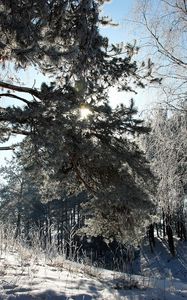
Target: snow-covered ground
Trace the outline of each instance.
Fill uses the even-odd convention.
[[[179,245],[177,257],[171,258],[165,245],[159,240],[157,240],[157,254],[151,254],[149,249],[146,245],[139,261],[140,265],[138,271],[138,262],[134,267],[136,272],[142,275],[132,275],[100,269],[76,263],[65,261],[61,256],[50,260],[43,256],[30,251],[20,246],[1,251],[0,258],[0,300],[14,300],[12,299],[27,300],[35,299],[42,300],[89,300],[93,299],[108,300],[116,300],[120,299],[129,300],[178,300],[187,299],[187,244]]]

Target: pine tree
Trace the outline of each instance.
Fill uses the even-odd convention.
[[[14,237],[16,238],[23,234],[27,239],[35,227],[39,230],[39,228],[37,225],[45,216],[45,211],[44,206],[41,201],[41,196],[39,192],[38,187],[29,175],[28,172],[26,173],[23,168],[22,165],[17,163],[17,159],[14,157],[11,161],[7,161],[6,167],[2,167],[0,171],[5,180],[0,189],[0,199],[1,197],[0,210],[1,214],[0,219],[3,223],[7,224],[11,224],[15,230]]]
[[[113,109],[109,106],[108,89],[112,86],[117,86],[120,90],[133,91],[136,85],[144,86],[144,76],[140,74],[136,63],[133,59],[134,53],[139,49],[135,46],[121,44],[115,45],[110,45],[108,39],[99,34],[99,25],[105,23],[109,24],[111,20],[100,18],[99,12],[100,7],[105,1],[93,0],[49,1],[45,0],[21,1],[2,1],[0,16],[1,32],[0,57],[6,68],[6,62],[12,60],[16,68],[25,68],[31,65],[37,66],[42,72],[50,74],[54,79],[50,84],[42,83],[40,90],[3,82],[0,82],[0,87],[6,90],[0,97],[9,97],[19,100],[23,105],[4,108],[0,109],[0,118],[2,141],[8,140],[11,134],[22,134],[26,136],[22,149],[27,149],[26,162],[26,168],[33,168],[38,175],[44,195],[46,191],[45,186],[52,194],[54,189],[59,188],[66,190],[71,194],[85,190],[89,191],[90,205],[89,210],[101,228],[100,220],[103,220],[103,235],[116,234],[123,240],[128,230],[141,229],[145,224],[153,204],[151,198],[153,191],[152,176],[147,162],[143,154],[138,148],[133,139],[134,134],[145,133],[149,131],[136,116],[136,111],[133,100],[128,108],[122,104]],[[88,111],[89,115],[85,118],[80,116],[83,109]],[[30,100],[24,98],[19,92],[29,94]],[[128,82],[133,80],[133,88]]]

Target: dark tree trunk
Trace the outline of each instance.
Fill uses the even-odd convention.
[[[14,237],[15,239],[19,236],[21,232],[21,227],[20,229],[21,223],[21,215],[19,211],[18,213],[16,225],[16,229]]]
[[[76,216],[76,206],[74,206],[73,209],[73,225],[75,225],[76,221],[75,222]]]
[[[170,252],[174,257],[175,255],[175,249],[173,237],[173,231],[170,224],[168,223],[166,226],[166,231],[168,239],[168,243]]]
[[[78,228],[80,228],[80,204],[78,204],[77,207],[77,220]]]
[[[64,212],[65,214],[64,209],[64,203],[62,200],[61,205],[61,213],[60,228],[60,245],[61,253],[62,253],[64,249],[63,249],[64,233]]]
[[[154,230],[154,224],[150,224],[148,230],[149,244],[150,244],[151,252],[153,252],[153,248],[155,247],[155,243]]]
[[[166,235],[166,230],[165,217],[165,213],[163,212],[162,216],[163,220],[162,218],[163,226],[163,237],[167,236]]]
[[[181,238],[180,229],[180,222],[178,221],[176,221],[175,224],[177,236],[179,238]]]
[[[185,224],[182,220],[181,223],[181,239],[185,241],[187,241],[187,234]]]
[[[50,215],[49,217],[49,221],[48,219],[49,224],[48,231],[48,239],[50,246],[52,243],[52,220]]]
[[[52,221],[51,212],[51,208],[50,201],[47,206],[47,211],[46,226],[46,236],[47,240],[46,241],[47,245],[51,245],[52,243]]]
[[[57,244],[58,252],[60,252],[60,229],[59,220],[57,220]]]
[[[30,221],[28,220],[25,225],[25,238],[28,244],[31,245],[30,230]]]
[[[64,238],[64,224],[63,220],[61,220],[60,235],[60,244],[61,252],[63,252],[64,248],[63,250],[64,244],[63,246]]]
[[[155,224],[156,228],[157,235],[158,239],[160,236],[159,231],[159,227],[158,223]]]

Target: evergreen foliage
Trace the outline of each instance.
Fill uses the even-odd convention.
[[[86,208],[92,217],[92,224],[93,234],[116,235],[123,240],[127,237],[127,232],[135,233],[136,229],[140,232],[146,225],[153,205],[152,197],[153,191],[153,178],[144,155],[138,148],[134,141],[134,135],[142,133],[146,133],[150,130],[142,125],[142,121],[136,117],[136,110],[132,99],[130,106],[119,105],[114,110],[110,107],[108,99],[108,87],[117,86],[119,90],[134,91],[136,85],[144,86],[144,80],[147,75],[140,75],[136,62],[132,59],[138,47],[127,44],[110,45],[108,39],[100,35],[99,25],[105,23],[111,23],[109,19],[99,17],[100,6],[106,1],[93,0],[49,1],[45,0],[21,1],[1,1],[0,14],[1,37],[0,52],[1,59],[6,68],[6,61],[12,61],[16,68],[25,68],[30,65],[36,66],[43,72],[53,76],[53,80],[50,85],[42,83],[40,90],[15,85],[1,81],[0,86],[7,91],[0,96],[14,98],[21,101],[25,106],[0,108],[1,140],[6,141],[13,134],[22,134],[26,136],[19,153],[24,169],[33,176],[38,183],[40,192],[46,200],[52,200],[55,196],[54,190],[60,193],[67,191],[69,195],[88,190],[90,202]],[[91,112],[87,118],[81,118],[80,110],[86,108]],[[29,94],[33,100],[28,100],[20,96],[20,92]]]

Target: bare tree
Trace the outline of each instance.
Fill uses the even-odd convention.
[[[175,253],[173,238],[173,230],[176,230],[176,232],[181,239],[186,239],[186,235],[184,215],[184,202],[187,184],[186,177],[187,173],[186,162],[187,142],[187,134],[186,112],[181,112],[175,111],[171,116],[171,112],[160,106],[159,108],[155,109],[154,113],[151,119],[152,126],[152,130],[149,136],[145,137],[144,145],[147,157],[151,162],[152,167],[158,179],[157,195],[156,196],[158,210],[158,214],[162,218],[163,232],[163,238],[167,234],[169,247],[172,254],[174,255]]]
[[[187,84],[187,56],[186,52],[187,44],[187,4],[186,0],[180,1],[182,0],[158,0],[154,1],[150,0],[143,0],[139,1],[135,1],[135,4],[133,18],[133,22],[139,33],[140,45],[143,54],[150,57],[154,61],[154,65],[152,65],[152,73],[157,79],[153,78],[152,83],[161,83],[158,96],[159,100],[163,101],[173,109],[186,110],[186,102],[187,96],[186,92]]]

